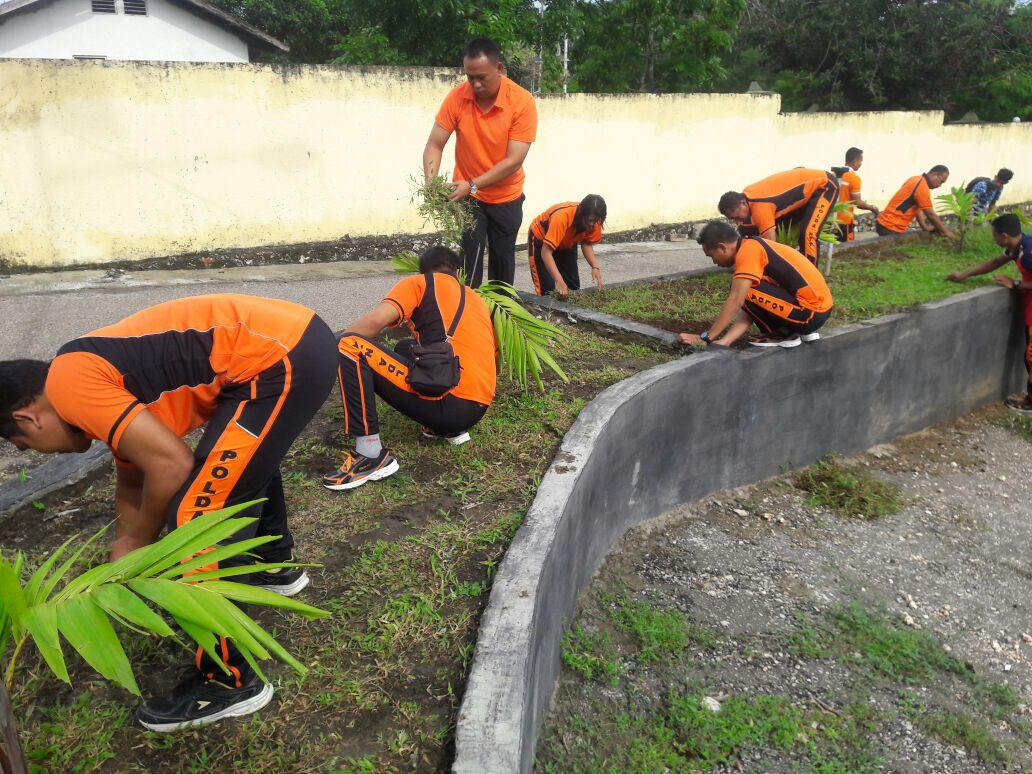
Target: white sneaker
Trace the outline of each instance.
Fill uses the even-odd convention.
[[[468,431],[466,431],[450,435],[444,435],[436,433],[429,428],[424,427],[422,431],[423,437],[432,440],[442,440],[452,445],[461,445],[470,441],[471,437]]]
[[[792,335],[784,338],[767,337],[757,338],[750,341],[750,345],[758,347],[774,347],[791,348],[799,346],[802,343],[800,337],[796,335]]]
[[[810,342],[815,341],[820,339],[820,334],[817,330],[815,332],[803,334],[799,334],[799,338],[804,342]]]

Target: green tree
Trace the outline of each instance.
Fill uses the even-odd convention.
[[[591,92],[686,92],[715,83],[725,75],[720,57],[732,46],[737,25],[745,6],[744,0],[611,0],[607,2],[582,2],[578,4],[584,21],[581,34],[574,44],[574,66],[579,88]]]
[[[740,26],[739,41],[727,62],[729,77],[726,86],[732,90],[744,90],[753,79],[782,95],[785,109],[802,110],[813,104],[824,110],[911,109],[942,109],[955,118],[978,103],[988,114],[980,117],[1004,121],[1014,115],[1012,95],[1030,91],[1029,56],[1032,52],[1028,21],[1032,8],[1007,0],[907,0],[853,0],[846,5],[834,0],[750,0]]]
[[[334,55],[334,47],[348,28],[345,0],[210,0],[213,4],[230,12],[252,25],[289,45],[291,49],[289,55],[271,54],[264,57],[270,61],[286,61],[304,63],[322,63],[330,61]]]

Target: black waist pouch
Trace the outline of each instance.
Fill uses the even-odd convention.
[[[450,341],[456,330],[464,309],[466,288],[461,286],[459,305],[451,324],[441,340],[433,341],[425,341],[425,337],[411,348],[412,361],[406,379],[408,383],[417,393],[430,397],[441,396],[459,384],[461,372],[460,358],[455,354]],[[427,277],[427,287],[423,298],[436,302],[435,288],[433,274],[429,273]],[[439,326],[438,337],[441,331]]]

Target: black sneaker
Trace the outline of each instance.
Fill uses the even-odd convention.
[[[399,465],[397,461],[387,448],[383,447],[379,455],[375,458],[370,458],[354,453],[345,453],[343,462],[339,469],[322,477],[323,486],[330,490],[339,491],[355,488],[369,482],[383,479],[398,471]]]
[[[151,698],[136,709],[136,717],[144,727],[155,732],[166,733],[186,728],[210,724],[225,718],[249,715],[261,709],[271,701],[274,691],[271,685],[262,681],[252,670],[248,669],[242,679],[243,685],[238,688],[233,687],[232,678],[219,672],[214,678],[207,678],[195,669],[191,669],[190,674],[175,688],[170,696]]]
[[[251,585],[274,592],[286,597],[293,597],[309,585],[310,578],[302,567],[282,568],[255,573],[249,576]]]

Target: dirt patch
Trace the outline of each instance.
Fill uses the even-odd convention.
[[[624,771],[648,771],[647,761],[662,760],[669,770],[974,772],[1030,770],[1028,706],[1032,703],[1032,608],[1028,603],[1028,503],[1032,490],[1028,474],[1029,442],[1001,425],[1014,422],[995,406],[847,460],[900,487],[909,504],[898,514],[866,522],[812,508],[787,476],[718,494],[629,532],[613,552],[585,596],[572,627],[580,639],[563,647],[568,656],[537,756],[542,771],[590,771],[600,759]],[[697,631],[665,658],[642,664],[642,638],[627,640],[626,611],[634,603],[680,614]],[[617,680],[584,679],[582,666],[594,657],[617,664]],[[709,747],[681,738],[684,726],[706,730]],[[697,710],[705,697],[726,716]],[[593,636],[610,641],[609,650],[587,647]]]

